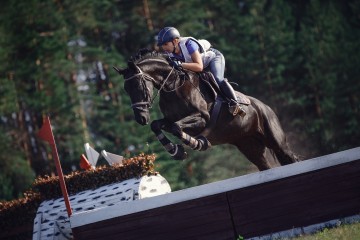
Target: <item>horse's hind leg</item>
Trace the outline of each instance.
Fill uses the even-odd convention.
[[[261,171],[266,170],[271,168],[269,161],[268,162],[265,156],[266,156],[266,151],[265,153],[266,148],[265,144],[259,139],[255,138],[248,138],[250,139],[246,139],[240,144],[235,146],[247,157],[247,159],[250,161]]]
[[[297,162],[299,161],[298,157],[292,152],[286,142],[285,146],[283,143],[280,148],[279,146],[272,147],[272,149],[281,165],[285,165]]]
[[[281,165],[285,165],[300,161],[299,160],[298,157],[292,152],[288,144],[285,134],[282,129],[279,121],[277,117],[272,119],[272,121],[268,121],[265,125],[265,133],[267,144],[266,144],[268,148],[269,148],[275,153],[276,157]]]

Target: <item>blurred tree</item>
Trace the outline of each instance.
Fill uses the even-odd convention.
[[[10,200],[15,198],[22,197],[22,193],[30,187],[35,175],[30,166],[28,161],[26,162],[25,158],[20,150],[18,145],[9,137],[4,133],[3,128],[0,128],[0,144],[2,147],[2,151],[0,155],[0,200]]]
[[[36,132],[41,124],[43,115],[50,113],[60,157],[65,174],[78,167],[79,157],[84,151],[83,144],[88,141],[99,151],[103,149],[129,157],[141,152],[156,153],[158,170],[167,178],[175,190],[242,174],[253,169],[249,162],[231,146],[218,146],[206,152],[189,151],[189,159],[182,162],[171,160],[147,126],[140,126],[134,121],[129,99],[123,88],[123,79],[113,70],[111,66],[126,67],[126,61],[141,48],[157,49],[155,38],[158,31],[165,26],[176,26],[184,36],[207,39],[224,54],[226,59],[226,77],[240,86],[235,88],[260,99],[275,109],[291,141],[297,144],[295,149],[306,158],[358,146],[359,132],[359,86],[358,81],[360,60],[359,49],[360,4],[356,0],[344,1],[255,0],[222,1],[208,0],[171,1],[167,0],[119,1],[115,0],[41,1],[3,0],[0,12],[0,126],[3,130],[2,141],[13,143],[3,145],[1,156],[5,169],[9,169],[8,161],[14,161],[26,169],[21,161],[29,163],[37,175],[52,174],[54,169],[49,150],[42,142],[37,141]],[[2,191],[9,197],[19,190],[9,175],[0,174],[0,180],[5,183]],[[156,100],[151,111],[152,119],[162,118]],[[99,162],[105,164],[104,159]]]
[[[299,51],[303,58],[301,67],[304,71],[303,79],[299,79],[303,94],[303,105],[305,112],[302,123],[303,129],[315,139],[317,152],[330,153],[339,149],[338,140],[340,136],[345,142],[342,149],[356,146],[357,143],[352,136],[360,136],[355,131],[349,132],[343,126],[354,129],[354,119],[359,116],[355,109],[351,109],[351,98],[358,88],[354,77],[357,67],[353,63],[358,62],[359,58],[359,54],[355,53],[359,46],[358,41],[354,39],[354,36],[359,36],[359,30],[355,31],[350,34],[349,22],[340,10],[342,5],[337,1],[331,1],[327,2],[319,1],[312,1],[307,6],[306,11],[301,21],[298,36]],[[351,63],[347,60],[351,57]]]

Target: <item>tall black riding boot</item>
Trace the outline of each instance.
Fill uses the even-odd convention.
[[[229,110],[232,115],[235,116],[238,114],[242,117],[244,117],[246,114],[245,110],[243,109],[237,101],[237,99],[234,91],[232,87],[228,82],[227,79],[224,79],[219,85],[220,89],[229,101]]]

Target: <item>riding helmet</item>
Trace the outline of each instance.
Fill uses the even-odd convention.
[[[176,28],[172,27],[164,27],[158,34],[158,46],[162,46],[165,43],[171,41],[176,38],[178,38],[180,37],[180,33],[179,32]]]

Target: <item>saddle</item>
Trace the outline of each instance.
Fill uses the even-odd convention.
[[[215,99],[220,96],[223,100],[227,98],[226,97],[221,91],[212,73],[210,72],[205,71],[198,73],[198,75],[201,81],[205,82],[213,93],[214,95],[214,99]],[[244,94],[240,92],[236,91],[235,93],[237,98],[238,103],[245,105],[249,105],[250,103],[250,99]]]

